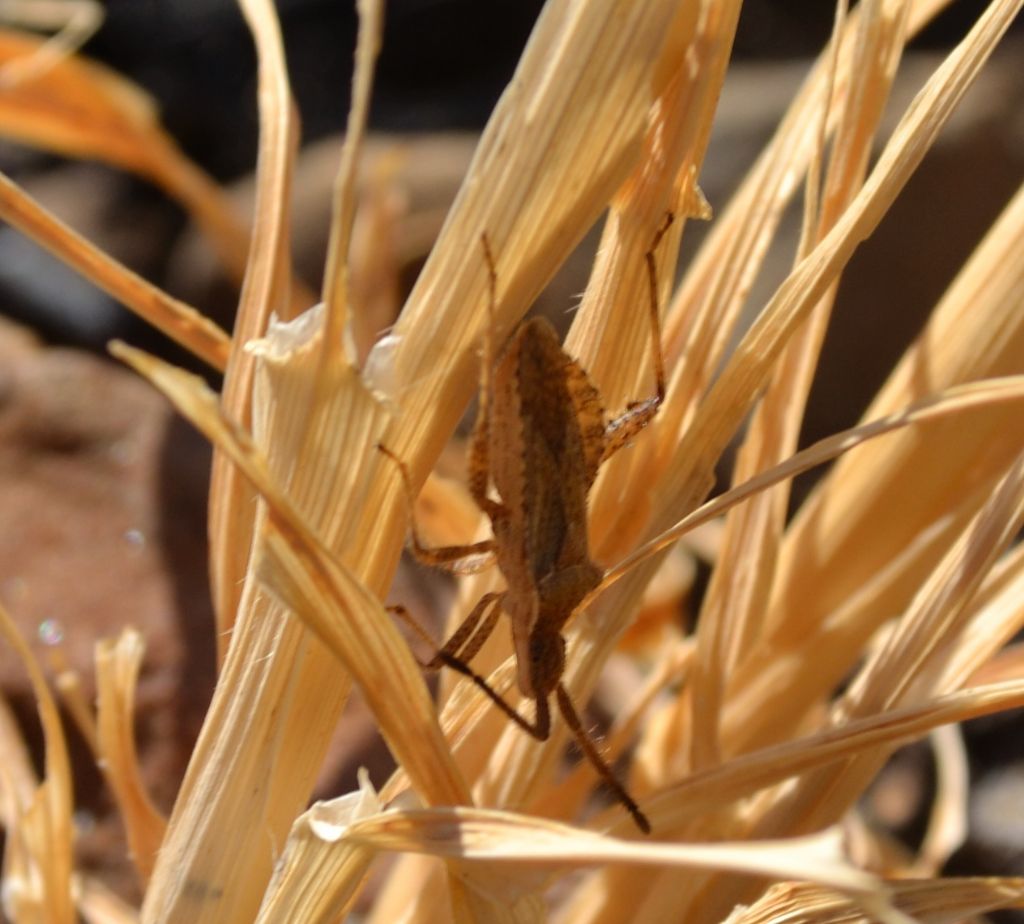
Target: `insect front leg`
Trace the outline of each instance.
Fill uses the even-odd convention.
[[[669,211],[645,255],[649,287],[649,313],[652,335],[652,355],[656,383],[655,394],[647,399],[630,403],[622,414],[608,422],[605,431],[605,443],[601,461],[605,461],[627,445],[654,418],[666,394],[666,377],[661,342],[661,331],[655,251],[674,220],[674,215]]]

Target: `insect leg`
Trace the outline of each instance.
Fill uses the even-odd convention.
[[[436,643],[430,635],[411,614],[406,607],[400,604],[385,606],[386,611],[390,614],[398,618],[410,629],[417,635],[420,640],[433,650],[437,649]],[[417,658],[417,661],[424,670],[428,667],[428,663],[421,661]]]
[[[500,613],[505,593],[491,593],[484,595],[442,648],[438,650],[429,662],[417,661],[424,670],[435,671],[445,666],[469,678],[509,718],[519,727],[538,740],[546,740],[550,733],[550,711],[546,698],[538,698],[536,702],[536,714],[533,724],[523,717],[478,673],[467,663],[476,654],[493,631]],[[387,607],[389,612],[401,619],[429,646],[436,648],[435,644],[428,634],[402,605]],[[477,627],[483,613],[489,605],[491,610],[484,622]]]
[[[468,663],[476,654],[493,631],[505,597],[504,593],[484,595],[445,645],[424,668],[432,670],[445,666],[467,677],[512,721],[533,738],[543,741],[550,736],[550,710],[546,695],[535,697],[535,717],[532,723],[521,715],[477,672]],[[492,610],[478,629],[477,624],[485,608],[490,605]]]
[[[424,670],[437,671],[451,659],[470,661],[492,633],[500,614],[504,593],[488,593],[481,598],[441,648],[403,605],[394,605],[387,607],[387,611],[400,619],[427,645],[436,652],[430,660],[425,662],[417,659]],[[483,624],[478,627],[482,616],[490,605],[491,611]]]
[[[439,669],[445,658],[455,658],[464,662],[471,661],[493,632],[500,614],[505,593],[487,593],[479,600],[472,610],[434,657],[429,666],[432,669]],[[482,624],[478,626],[482,615],[490,606],[490,611]]]
[[[628,811],[639,829],[645,834],[649,834],[651,830],[650,822],[640,809],[636,802],[617,779],[611,769],[582,725],[570,698],[563,684],[559,683],[556,689],[556,694],[560,710],[582,751],[605,783],[613,792],[618,800]]]
[[[475,543],[431,548],[423,545],[419,536],[415,518],[414,497],[408,470],[404,462],[383,444],[378,444],[377,449],[398,466],[402,480],[410,522],[411,550],[415,558],[421,562],[457,574],[471,574],[480,572],[493,565],[495,544],[493,539],[483,540]]]
[[[536,699],[536,716],[533,724],[517,712],[515,708],[508,704],[498,692],[491,687],[485,679],[462,660],[449,656],[443,656],[443,664],[468,678],[512,721],[520,728],[532,737],[542,741],[548,739],[550,732],[550,710],[545,698]]]
[[[655,252],[663,237],[674,221],[674,213],[668,212],[662,225],[658,230],[645,256],[650,294],[649,310],[652,333],[652,353],[656,384],[655,394],[647,399],[630,403],[622,414],[607,423],[605,434],[605,444],[601,462],[605,461],[629,443],[652,420],[665,397],[666,389],[666,377],[661,342],[661,324],[659,306]]]

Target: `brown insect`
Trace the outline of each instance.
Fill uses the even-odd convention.
[[[495,364],[493,335],[497,280],[496,263],[485,235],[482,244],[489,273],[491,322],[485,335],[478,412],[469,450],[469,489],[476,503],[491,521],[493,538],[467,545],[427,548],[420,541],[412,510],[413,494],[406,465],[382,445],[377,447],[399,466],[410,510],[412,551],[419,561],[457,573],[473,573],[497,561],[508,589],[484,595],[444,645],[422,666],[431,671],[446,666],[468,676],[517,725],[539,741],[548,739],[551,727],[550,698],[554,694],[560,711],[584,754],[645,834],[650,832],[650,823],[608,766],[584,727],[561,679],[566,664],[563,628],[581,602],[600,584],[605,572],[589,558],[586,498],[602,463],[621,449],[653,419],[665,395],[654,250],[673,219],[669,214],[646,255],[651,297],[650,309],[656,390],[653,396],[630,404],[622,414],[606,422],[599,394],[580,365],[564,352],[554,328],[542,317],[521,323]],[[536,702],[533,722],[520,715],[469,664],[491,634],[503,609],[510,619],[520,693]],[[432,645],[427,636],[401,606],[391,608]],[[488,493],[489,484],[496,488],[497,500]]]

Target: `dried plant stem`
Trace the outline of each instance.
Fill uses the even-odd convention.
[[[265,332],[271,313],[287,318],[291,282],[289,247],[292,172],[297,134],[280,29],[272,4],[265,0],[239,0],[257,46],[260,129],[253,236],[233,334],[230,361],[223,388],[223,403],[234,418],[247,425],[250,419],[255,360],[244,350],[248,342]],[[218,628],[217,639],[226,639],[238,611],[252,534],[254,497],[227,462],[215,452],[211,483],[209,520],[211,583]]]

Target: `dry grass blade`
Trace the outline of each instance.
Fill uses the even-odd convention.
[[[831,830],[815,836],[784,841],[736,844],[725,843],[676,845],[627,842],[511,813],[464,809],[409,812],[391,812],[350,825],[344,837],[377,850],[421,851],[430,854],[500,865],[503,861],[518,867],[527,862],[532,867],[549,864],[556,869],[605,863],[676,866],[700,869],[725,870],[753,876],[802,879],[822,883],[852,895],[855,902],[869,908],[877,920],[906,923],[906,919],[890,905],[886,888],[872,876],[851,867],[840,856],[840,832]],[[506,881],[506,891],[515,889],[515,879]]]
[[[376,851],[422,852],[451,859],[551,866],[560,869],[609,863],[674,866],[724,870],[775,878],[805,879],[854,893],[878,894],[881,890],[875,877],[851,867],[840,856],[840,835],[835,831],[800,839],[752,844],[665,844],[624,841],[569,826],[512,813],[475,809],[439,809],[411,811],[392,811],[351,822],[340,838]]]
[[[85,924],[139,924],[139,915],[137,909],[131,906],[100,881],[90,876],[79,876],[75,883],[75,890],[78,897],[78,907]]]
[[[0,823],[6,831],[16,827],[21,807],[30,801],[38,783],[28,748],[15,715],[6,699],[0,699],[0,752],[6,756],[0,770]]]
[[[331,237],[328,246],[322,297],[327,313],[324,357],[323,362],[338,361],[349,309],[348,264],[353,222],[355,217],[357,169],[365,135],[371,95],[373,70],[380,47],[383,24],[382,0],[361,0],[358,4],[360,23],[352,98],[341,162],[335,183]]]
[[[258,576],[312,629],[358,681],[391,749],[404,768],[418,793],[429,804],[459,804],[469,799],[437,724],[435,711],[417,667],[400,635],[381,609],[378,601],[322,546],[275,483],[252,440],[223,414],[214,396],[198,378],[124,346],[115,345],[114,352],[148,378],[243,471],[268,502],[268,520],[259,534]],[[250,733],[266,736],[267,715],[257,712],[251,720],[256,726]],[[192,900],[196,913],[215,914],[215,903]],[[171,901],[189,901],[188,897],[168,896]]]
[[[939,68],[905,114],[862,189],[831,230],[782,285],[738,347],[708,395],[676,453],[683,461],[666,486],[666,494],[672,498],[669,508],[690,507],[706,489],[712,468],[764,385],[778,355],[794,331],[829,288],[858,245],[876,226],[936,137],[1020,8],[1019,0],[993,3],[960,45]]]
[[[668,831],[681,830],[694,817],[723,808],[756,791],[847,758],[880,749],[889,750],[925,736],[934,728],[1021,706],[1024,699],[1024,681],[1014,680],[989,686],[962,690],[913,707],[885,712],[866,718],[853,720],[841,726],[733,758],[716,767],[695,773],[644,801],[644,806]]]
[[[801,626],[800,611],[811,625],[885,572],[885,564],[904,554],[932,526],[937,511],[956,512],[940,536],[879,587],[877,609],[890,612],[901,607],[943,547],[943,542],[964,520],[959,500],[990,492],[992,475],[1016,453],[1012,423],[999,415],[978,415],[962,425],[935,431],[928,441],[901,440],[883,453],[867,449],[854,465],[842,462],[802,511],[788,534],[769,624]],[[1018,191],[936,309],[929,324],[866,414],[881,415],[934,389],[975,379],[1021,371],[1019,358],[1024,347],[1024,320],[1018,306],[1024,282],[1024,188]],[[815,534],[828,538],[806,555]]]
[[[930,742],[934,756],[936,769],[936,792],[929,815],[928,824],[913,866],[913,872],[922,877],[939,875],[955,851],[963,845],[969,834],[970,772],[967,751],[962,730],[957,727],[940,727],[930,735]]]
[[[480,249],[480,234],[486,230],[496,256],[499,279],[499,329],[506,332],[523,313],[634,168],[647,125],[647,113],[660,88],[651,84],[652,62],[674,61],[693,13],[664,0],[639,5],[618,0],[599,0],[574,7],[563,3],[549,4],[538,22],[515,76],[484,132],[465,183],[395,329],[397,344],[392,360],[402,421],[387,443],[421,481],[425,462],[435,457],[476,384],[474,351],[483,331],[487,273]],[[511,142],[530,135],[530,145]]]
[[[58,656],[56,650],[51,650],[50,655],[50,669],[56,671],[54,686],[58,694],[61,705],[68,713],[77,730],[93,753],[96,754],[97,734],[95,711],[85,692],[80,675],[65,665],[62,658]]]
[[[942,924],[952,920],[965,921],[994,910],[1020,907],[1024,901],[1024,879],[965,878],[927,881],[895,881],[888,884],[889,894],[892,904],[912,920],[926,924]],[[773,886],[752,907],[739,909],[727,919],[726,924],[766,924],[783,920],[792,924],[870,924],[873,918],[849,898],[814,885],[788,883]]]
[[[117,641],[98,642],[96,653],[97,699],[97,761],[115,797],[124,824],[131,857],[143,881],[147,882],[166,831],[166,820],[151,801],[142,781],[134,739],[135,701],[136,686],[144,652],[142,640],[136,631],[126,630]]]
[[[1000,673],[1012,670],[1014,662],[1014,645],[1001,651],[1017,634],[1024,617],[1024,546],[1018,543],[990,572],[968,605],[972,612],[964,621],[965,626],[961,635],[946,651],[936,670],[933,682],[935,689],[955,689],[963,685],[981,680],[989,666],[993,669],[990,679],[1020,674]]]
[[[330,563],[330,556],[318,550],[314,560],[308,534],[268,533],[263,540],[265,558],[258,568],[267,586],[305,620],[336,653],[359,683],[380,725],[383,736],[408,775],[417,793],[430,805],[468,802],[468,794],[450,759],[429,695],[405,644],[380,607],[364,599],[358,612],[350,603],[343,610],[338,587],[344,586]],[[348,616],[343,625],[338,617],[344,612]],[[362,632],[352,631],[361,624]]]
[[[728,516],[721,554],[726,561],[744,561],[744,568],[715,570],[698,623],[698,649],[691,690],[691,764],[695,767],[715,764],[719,758],[718,721],[726,688],[725,678],[759,639],[764,615],[763,601],[770,587],[781,542],[789,496],[787,483]],[[861,185],[877,127],[893,82],[904,39],[904,29],[909,3],[870,2],[859,6],[856,39],[849,64],[847,86],[836,116],[831,113],[832,81],[820,113],[821,134],[808,178],[803,227],[798,257],[804,256],[834,223]],[[831,288],[783,353],[763,399],[759,403],[738,454],[733,480],[737,484],[794,452],[836,289]],[[823,155],[829,123],[837,123],[824,184],[824,203],[818,215],[818,161]],[[838,68],[846,9],[840,3],[832,39],[833,72]]]
[[[409,649],[374,597],[322,545],[269,474],[266,464],[250,437],[228,418],[213,394],[199,378],[123,344],[114,344],[111,351],[148,379],[174,403],[178,410],[224,452],[267,501],[269,518],[260,537],[259,573],[274,591],[284,597],[361,682],[387,738],[421,794],[429,802],[458,802],[467,798],[457,774],[451,770],[446,747],[437,729],[435,712]],[[434,761],[439,770],[431,770],[425,741],[430,741],[433,727]],[[387,682],[416,680],[402,691],[386,689]]]
[[[78,51],[99,30],[104,18],[104,9],[97,0],[65,0],[56,4],[45,0],[5,0],[0,6],[0,18],[24,27],[54,33],[24,56],[7,61],[0,67],[0,86],[15,86],[47,72],[58,63]]]
[[[817,144],[818,116],[826,105],[830,83],[835,85],[833,107],[838,112],[843,106],[846,85],[850,82],[855,38],[861,12],[855,9],[848,19],[840,45],[834,81],[830,81],[831,54],[821,56],[778,127],[776,134],[757,160],[729,204],[714,223],[707,240],[688,271],[668,313],[666,328],[669,356],[685,354],[689,361],[677,364],[672,388],[681,395],[678,402],[667,410],[665,428],[671,419],[674,432],[681,432],[691,418],[715,370],[720,366],[731,333],[735,330],[741,308],[761,267],[784,210],[798,189],[798,179],[807,168]],[[918,32],[949,0],[913,4],[907,28],[908,39]]]
[[[192,308],[147,282],[77,234],[40,206],[6,177],[0,174],[0,217],[52,253],[103,290],[217,370],[225,370],[228,360],[229,338],[219,327]]]
[[[1005,477],[997,492],[964,531],[894,629],[885,645],[870,658],[832,712],[832,720],[839,724],[851,717],[869,715],[897,704],[910,703],[935,692],[933,678],[941,669],[942,644],[932,634],[947,627],[951,643],[962,629],[968,611],[966,604],[997,556],[1002,553],[1024,521],[1024,455]],[[777,794],[755,830],[762,836],[772,836],[777,831],[810,830],[832,823],[857,799],[892,751],[886,747],[863,751],[842,766],[824,769],[804,777],[797,791]],[[898,672],[883,675],[883,666]]]
[[[34,77],[0,87],[0,115],[4,135],[39,147],[75,157],[99,159],[134,171],[146,171],[150,158],[139,136],[148,136],[157,123],[154,102],[140,89],[107,68],[78,57],[66,57]],[[45,41],[23,33],[0,30],[0,66],[35,56]]]
[[[1020,449],[1013,412],[979,411],[955,423],[939,424],[909,438],[898,435],[878,447],[867,446],[853,459],[840,461],[788,530],[764,633],[774,651],[786,651],[787,684],[805,691],[812,701],[851,670],[851,657],[883,621],[902,608],[970,517],[974,514]],[[1024,337],[1024,317],[1019,310],[1024,252],[1024,189],[1018,193],[967,264],[867,415],[885,413],[934,389],[985,376],[1020,371]],[[783,675],[756,650],[732,677],[731,725],[745,731],[736,746],[753,746],[780,737],[782,723],[748,723],[744,716],[788,715],[783,688],[772,686]],[[990,637],[994,646],[1006,635],[997,631]],[[795,723],[802,710],[784,720]]]
[[[847,453],[864,443],[911,425],[938,421],[950,414],[959,414],[1007,403],[1014,404],[1024,398],[1024,376],[1015,376],[951,388],[947,391],[927,398],[898,413],[866,423],[823,439],[771,469],[760,473],[701,506],[682,520],[642,546],[606,572],[605,583],[609,585],[630,573],[636,565],[668,547],[690,531],[722,514],[741,502],[813,468]]]
[[[885,642],[867,662],[844,696],[840,709],[847,715],[863,715],[897,703],[907,702],[933,686],[933,676],[945,667],[944,652],[964,630],[971,611],[968,605],[995,563],[1014,540],[1024,522],[1024,458],[1023,454],[1006,475],[989,501],[952,547],[895,626]]]
[[[621,408],[650,390],[652,360],[643,325],[636,323],[640,310],[650,298],[646,252],[668,213],[676,218],[662,238],[654,257],[659,309],[671,289],[681,236],[690,217],[710,217],[710,211],[695,183],[703,162],[734,39],[741,4],[732,1],[705,5],[682,36],[686,51],[674,58],[670,81],[654,104],[640,161],[614,197],[585,293],[565,344],[571,354],[580,359],[609,410]],[[605,465],[591,493],[588,515],[596,560],[614,559],[630,546],[649,518],[652,460],[639,453],[621,453]],[[610,342],[618,345],[616,352],[599,348]],[[603,490],[602,483],[614,484],[614,490]],[[704,206],[691,214],[696,203]]]
[[[36,702],[45,743],[45,761],[43,778],[28,802],[17,804],[18,817],[7,830],[3,866],[3,910],[13,920],[30,924],[74,924],[76,915],[71,893],[72,875],[72,804],[71,773],[66,742],[57,706],[38,664],[5,608],[0,605],[0,634],[16,653],[28,672]]]
[[[691,14],[676,40],[685,51],[666,59],[668,83],[656,99],[647,127],[642,154],[633,171],[616,191],[588,283],[565,346],[583,363],[609,409],[618,408],[650,388],[649,338],[642,324],[636,323],[649,296],[644,255],[668,211],[676,217],[656,252],[660,305],[671,288],[679,242],[689,217],[710,217],[706,206],[691,213],[694,200],[700,195],[695,182],[705,154],[740,11],[740,2],[730,1],[707,5]],[[635,357],[635,361],[620,361],[599,346],[610,341],[620,345],[619,359]]]
[[[245,344],[264,333],[272,313],[289,318],[288,299],[292,283],[288,245],[290,230],[290,195],[297,133],[280,29],[272,4],[266,0],[239,0],[256,45],[258,64],[258,91],[260,131],[252,241],[238,309],[228,372],[224,381],[223,402],[230,415],[246,426],[250,422],[254,360],[245,351]],[[220,638],[226,637],[238,610],[252,530],[252,496],[231,465],[217,453],[214,460],[210,497],[211,580]]]

